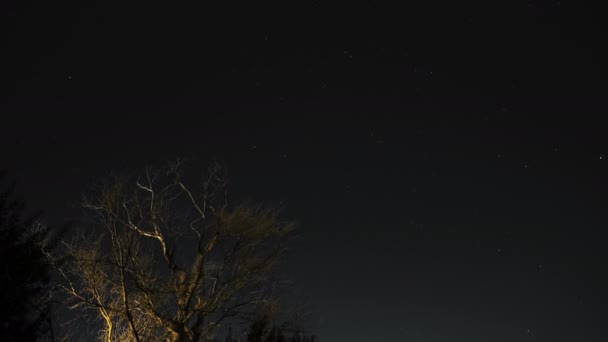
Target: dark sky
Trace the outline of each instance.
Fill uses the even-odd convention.
[[[0,126],[1,162],[11,171],[30,207],[44,210],[52,223],[72,217],[72,208],[88,184],[112,171],[138,169],[177,157],[195,157],[202,168],[206,160],[217,157],[227,163],[234,197],[283,204],[285,216],[298,222],[300,238],[295,240],[283,270],[294,282],[294,291],[309,307],[315,332],[326,342],[409,341],[413,342],[600,341],[608,340],[608,257],[607,242],[608,140],[602,118],[606,113],[605,29],[601,12],[578,1],[507,1],[433,3],[390,8],[375,4],[330,6],[321,1],[289,2],[252,7],[166,3],[14,1],[2,5],[4,67]]]

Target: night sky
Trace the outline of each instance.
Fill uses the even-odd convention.
[[[113,172],[134,171],[179,157],[193,158],[194,168],[203,169],[207,161],[219,159],[228,166],[232,199],[262,201],[284,208],[283,216],[298,222],[298,234],[280,271],[294,282],[290,291],[305,305],[312,331],[326,342],[395,342],[608,341],[608,255],[607,242],[608,142],[602,116],[606,114],[605,28],[599,10],[574,1],[510,1],[427,3],[423,6],[383,7],[377,3],[329,5],[321,1],[287,2],[248,8],[233,4],[136,3],[25,1],[3,3],[3,66],[0,129],[0,166],[9,169],[30,209],[42,209],[53,225],[76,217],[78,199],[90,183]]]

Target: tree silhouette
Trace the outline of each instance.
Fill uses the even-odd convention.
[[[94,214],[96,220],[85,227],[90,232],[65,243],[63,254],[55,254],[54,259],[70,308],[96,314],[86,316],[92,324],[102,325],[100,339],[106,341],[207,341],[215,337],[216,330],[224,323],[249,312],[253,312],[266,302],[270,293],[265,285],[273,266],[284,250],[284,243],[292,227],[291,223],[281,221],[275,210],[241,205],[233,206],[228,201],[224,172],[220,164],[213,164],[204,175],[202,183],[196,187],[186,186],[180,162],[166,168],[155,170],[148,169],[141,176],[132,178],[115,178],[100,188],[96,195],[84,201],[84,207]]]
[[[286,327],[278,327],[272,324],[270,315],[260,315],[251,325],[248,332],[246,342],[318,342],[318,339],[314,336],[310,336],[306,335],[300,331],[293,331],[288,334]]]
[[[5,185],[7,171],[0,171],[0,270],[1,274],[0,293],[0,335],[2,341],[33,341],[47,333],[52,333],[52,327],[50,323],[49,278],[48,265],[41,248],[49,234],[49,228],[36,223],[36,216],[24,217],[24,203],[14,198],[15,183]]]

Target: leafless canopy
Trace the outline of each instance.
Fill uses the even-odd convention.
[[[95,221],[88,233],[65,243],[64,254],[53,256],[70,308],[77,309],[91,317],[102,327],[98,338],[105,341],[208,341],[222,323],[243,313],[256,309],[266,301],[268,292],[265,286],[273,265],[284,249],[284,242],[292,227],[290,223],[280,221],[275,210],[248,206],[233,206],[228,202],[223,168],[216,164],[211,165],[197,187],[187,186],[180,163],[175,163],[166,168],[157,170],[147,169],[141,177],[124,180],[114,180],[90,199],[85,200],[84,207],[94,213]]]

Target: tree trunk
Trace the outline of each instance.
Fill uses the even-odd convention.
[[[186,342],[187,340],[188,339],[184,338],[184,334],[179,333],[174,331],[172,331],[169,337],[168,341],[173,342]]]

